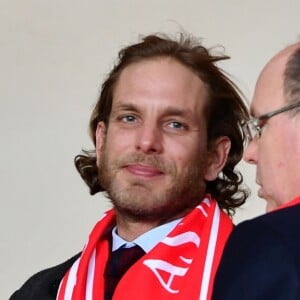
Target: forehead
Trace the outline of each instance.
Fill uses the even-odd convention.
[[[251,110],[254,115],[258,116],[281,107],[283,106],[284,102],[284,75],[285,65],[283,61],[274,60],[267,64],[261,73],[256,84],[254,95],[251,106]]]
[[[270,60],[264,68],[261,73],[256,84],[255,91],[251,107],[252,113],[255,115],[260,115],[279,108],[283,106],[286,102],[285,98],[284,89],[284,73],[288,62],[291,56],[300,45],[300,43],[296,43],[288,47],[281,51]]]
[[[147,101],[153,104],[159,101],[162,105],[165,101],[169,105],[197,106],[205,104],[207,97],[207,89],[204,83],[195,72],[174,59],[169,57],[157,57],[130,64],[122,71],[115,88],[114,93],[113,105],[120,101],[143,102]]]

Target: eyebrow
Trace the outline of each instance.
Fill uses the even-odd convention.
[[[163,114],[164,116],[169,115],[186,117],[190,117],[192,115],[192,111],[188,109],[183,109],[170,106],[167,106],[164,110]],[[117,104],[113,107],[112,111],[121,110],[135,111],[139,111],[139,109],[138,105],[134,104],[129,102],[130,103],[125,103]]]
[[[136,106],[137,105],[135,105],[131,103],[122,103],[120,104],[116,104],[116,105],[112,107],[112,111],[119,110],[131,110],[136,111],[138,110]]]
[[[192,111],[191,111],[187,109],[181,109],[174,107],[169,106],[165,109],[164,114],[165,115],[181,116],[183,117],[187,116],[188,117],[192,116]]]

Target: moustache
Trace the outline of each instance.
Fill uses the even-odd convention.
[[[119,158],[113,162],[115,168],[121,168],[126,166],[130,164],[137,164],[142,163],[149,166],[159,170],[160,172],[165,173],[172,173],[175,171],[175,167],[173,164],[169,163],[163,162],[155,156],[151,155],[147,155],[139,153],[135,153],[137,154],[128,155],[124,157]]]

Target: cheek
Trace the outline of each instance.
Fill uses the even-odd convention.
[[[263,147],[258,153],[258,162],[257,166],[260,170],[260,174],[261,173],[267,174],[267,176],[271,176],[269,175],[272,174],[277,167],[278,162],[276,156],[273,151],[271,153],[271,150],[272,148]]]
[[[130,147],[132,147],[134,141],[133,136],[130,132],[126,132],[116,129],[112,128],[107,132],[106,147],[108,154],[119,153],[119,154],[125,151]]]
[[[260,145],[259,152],[259,164],[261,171],[273,177],[273,180],[277,172],[284,168],[287,157],[286,156],[290,151],[290,144],[285,141],[279,136],[274,134],[271,139],[266,140]]]
[[[167,159],[170,159],[175,161],[178,166],[176,167],[184,169],[187,167],[190,168],[191,166],[195,166],[196,163],[197,165],[200,159],[201,161],[201,157],[204,156],[204,150],[194,146],[187,143],[181,143],[183,144],[172,145],[172,147],[169,147],[169,151],[166,151],[166,155]]]

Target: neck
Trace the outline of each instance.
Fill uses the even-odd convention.
[[[134,240],[143,234],[149,231],[154,228],[172,221],[179,218],[183,217],[192,209],[189,209],[173,216],[168,218],[155,219],[151,219],[139,218],[138,219],[126,216],[116,210],[116,223],[117,227],[118,235],[128,242],[130,242]]]
[[[125,219],[124,218],[117,215],[116,222],[117,220],[117,225],[118,235],[128,242],[132,241],[139,237],[141,235],[160,225],[158,222],[154,222],[136,221]]]

